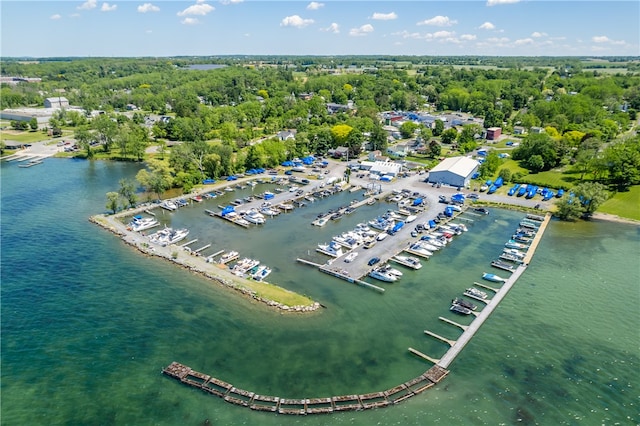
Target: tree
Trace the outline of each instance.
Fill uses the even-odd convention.
[[[349,134],[353,131],[353,127],[346,124],[339,124],[331,127],[331,132],[334,142],[334,146],[341,146],[346,144]]]
[[[411,138],[414,134],[414,132],[419,126],[415,123],[411,121],[405,121],[400,127],[400,132],[403,138],[408,139],[406,138]]]
[[[137,197],[135,193],[135,185],[133,181],[126,179],[121,179],[119,182],[119,189],[118,194],[127,202],[129,207],[135,207],[137,202]]]
[[[602,204],[610,197],[605,185],[595,182],[585,182],[579,184],[573,188],[573,192],[579,201],[582,207],[584,217],[590,217],[598,208]]]
[[[435,140],[431,140],[429,144],[429,156],[432,158],[436,158],[440,156],[442,151],[442,146]]]
[[[165,163],[157,160],[148,160],[148,169],[141,169],[136,175],[136,179],[147,191],[155,193],[159,199],[162,192],[170,188],[173,182],[169,166]]]
[[[110,210],[115,214],[117,212],[119,204],[119,196],[118,192],[109,192],[106,194],[107,200],[106,208]]]
[[[29,122],[29,127],[30,127],[32,131],[37,131],[38,127],[38,123],[36,118],[34,117],[33,116]]]
[[[488,178],[493,176],[502,162],[498,154],[495,150],[490,150],[487,154],[484,162],[480,166],[478,170],[480,174],[483,178]]]
[[[94,118],[91,123],[92,127],[96,132],[98,139],[103,145],[105,152],[109,152],[112,144],[117,133],[117,123],[113,121],[110,117],[105,114],[101,114]]]
[[[502,168],[499,172],[499,177],[503,177],[502,178],[505,183],[507,183],[511,182],[512,178],[512,173],[510,169],[506,168]]]
[[[566,196],[562,198],[555,202],[556,208],[554,215],[563,220],[575,220],[581,217],[583,213],[582,207],[578,201],[573,197]]]
[[[453,143],[458,135],[457,129],[453,128],[449,128],[442,133],[441,138],[442,143],[446,144],[450,144]]]
[[[540,155],[536,154],[531,156],[528,159],[524,160],[524,165],[529,169],[534,172],[538,172],[543,170],[545,167],[545,163],[543,157]]]
[[[375,124],[370,134],[370,138],[369,140],[372,150],[386,150],[387,146],[387,133],[380,124]]]
[[[438,136],[442,135],[442,134],[444,131],[444,123],[442,120],[438,119],[436,119],[434,123],[433,135],[437,137]]]
[[[82,126],[75,129],[74,136],[78,144],[82,149],[86,150],[87,156],[89,159],[93,158],[93,151],[91,145],[92,140],[93,142],[93,136],[90,132],[86,126]]]

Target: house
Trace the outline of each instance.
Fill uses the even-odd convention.
[[[45,98],[44,103],[44,107],[47,108],[64,108],[69,107],[69,101],[64,97],[48,97],[50,98]]]
[[[306,93],[300,93],[298,96],[299,99],[304,100],[310,100],[313,96],[313,94],[312,93],[308,93],[304,92]]]
[[[349,100],[347,104],[327,103],[326,102],[327,111],[331,114],[339,112],[342,112],[355,111],[355,107],[353,101]]]
[[[332,156],[332,157],[337,159],[344,158],[348,158],[349,149],[350,148],[341,146],[336,148],[328,151],[328,155]]]
[[[499,127],[490,127],[486,129],[486,139],[489,140],[498,140],[501,135],[501,130],[503,130]]]
[[[531,127],[530,132],[534,134],[539,134],[544,132],[544,129],[540,127]]]
[[[126,107],[127,110],[130,111],[137,111],[139,109],[136,105],[132,104],[127,104]]]
[[[407,155],[411,152],[411,149],[408,144],[400,144],[387,148],[387,153],[391,154],[396,156],[403,157]]]
[[[526,130],[524,127],[520,126],[514,126],[513,129],[513,134],[516,135],[520,135],[525,134]]]
[[[280,141],[285,141],[290,139],[295,140],[295,138],[297,131],[295,130],[289,130],[285,131],[282,131],[278,132],[276,136],[277,136]]]
[[[477,170],[479,166],[479,162],[468,157],[451,157],[445,159],[435,167],[429,171],[428,182],[448,185],[456,187],[467,187],[473,175]]]

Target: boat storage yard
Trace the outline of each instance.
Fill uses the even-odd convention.
[[[420,393],[437,383],[448,374],[448,367],[474,335],[526,269],[550,219],[550,216],[526,215],[503,251],[491,265],[508,277],[487,273],[478,278],[488,283],[476,282],[463,294],[478,303],[481,308],[478,312],[462,307],[456,303],[462,299],[455,299],[450,310],[454,313],[473,315],[473,321],[467,326],[448,318],[440,316],[440,320],[463,332],[457,337],[444,337],[428,330],[422,332],[447,344],[450,348],[439,358],[424,353],[412,347],[407,351],[433,364],[424,373],[413,379],[387,390],[358,395],[292,399],[264,395],[240,389],[215,377],[194,370],[175,361],[164,369],[163,373],[181,382],[222,398],[227,402],[261,411],[301,415],[377,408],[395,404]],[[324,264],[298,257],[299,262],[316,267],[322,272],[352,283],[383,293],[386,289],[366,281],[366,277],[384,265],[388,270],[387,262],[397,260],[398,255],[405,251],[416,260],[418,256],[427,259],[434,253],[420,247],[421,242],[432,250],[436,246],[428,244],[430,238],[446,238],[453,241],[453,228],[447,223],[480,220],[488,212],[484,209],[474,210],[463,204],[445,207],[444,214],[436,208],[422,201],[421,194],[405,192],[406,199],[410,200],[410,211],[403,208],[403,214],[395,218],[405,226],[396,226],[389,232],[389,238],[378,238],[366,248],[361,242],[353,246],[343,245],[338,254],[326,253],[330,257]],[[353,209],[384,199],[392,199],[392,193],[368,192],[362,201],[353,204],[348,208]],[[287,198],[279,203],[295,201],[300,207],[303,199],[312,200],[313,194],[299,191],[294,194],[281,194]],[[242,207],[257,208],[263,200],[251,200],[252,203]],[[207,211],[211,216],[236,221],[221,214]],[[330,214],[344,215],[346,207]],[[423,226],[405,223],[409,215],[412,221]],[[332,195],[329,193],[315,192],[315,196]],[[473,303],[465,302],[466,306],[476,307]],[[283,212],[291,211],[287,208],[282,208]],[[437,248],[447,249],[443,244]],[[457,229],[466,228],[457,224]]]

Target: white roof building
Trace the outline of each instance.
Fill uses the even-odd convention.
[[[478,162],[468,157],[451,157],[444,160],[435,167],[429,171],[428,181],[434,183],[444,184],[457,187],[466,187],[469,183],[470,179],[477,170],[479,166]]]
[[[400,172],[402,168],[402,165],[391,161],[375,161],[371,167],[370,172],[378,175],[393,176],[397,176]]]

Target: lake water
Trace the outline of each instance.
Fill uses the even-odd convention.
[[[240,408],[164,377],[159,371],[174,360],[253,392],[290,398],[309,398],[384,390],[421,374],[431,365],[407,353],[408,346],[439,358],[448,347],[423,333],[425,328],[454,339],[460,331],[438,320],[439,315],[469,322],[448,312],[449,302],[481,277],[522,218],[522,213],[496,210],[469,225],[469,230],[415,271],[405,269],[402,280],[385,286],[385,295],[326,276],[308,266],[296,264],[295,257],[326,260],[314,251],[317,244],[391,207],[383,203],[365,207],[321,229],[309,224],[317,214],[362,195],[342,193],[269,221],[264,227],[244,229],[206,215],[203,210],[252,194],[249,188],[170,213],[157,211],[164,223],[190,228],[195,247],[213,243],[204,254],[231,248],[273,267],[269,281],[310,296],[328,307],[311,315],[281,314],[161,260],[143,256],[86,219],[105,210],[106,192],[117,190],[119,178],[134,178],[139,165],[48,159],[42,165],[25,169],[3,162],[1,166],[1,310],[2,424],[63,424],[200,425],[205,423],[231,425],[315,425],[536,424],[565,425],[639,424],[639,416],[640,227],[604,222],[551,223],[527,271],[449,369],[452,373],[437,386],[392,408],[318,416],[290,417]],[[261,185],[252,190],[258,193],[271,186]]]

